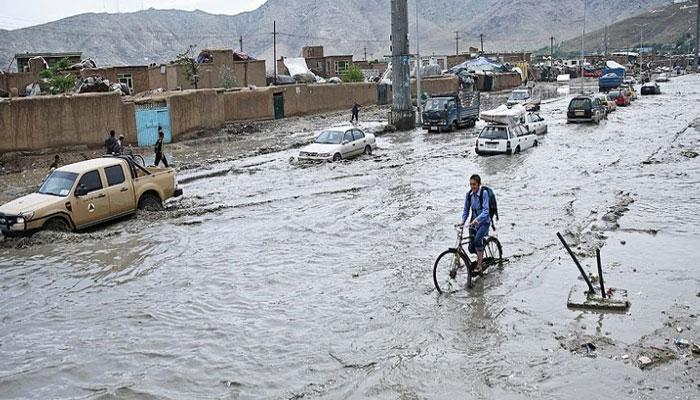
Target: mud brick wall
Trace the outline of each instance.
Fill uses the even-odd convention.
[[[54,96],[13,99],[9,101],[0,101],[0,152],[54,148],[82,145],[99,146],[103,144],[109,130],[115,130],[118,134],[124,134],[128,142],[136,142],[136,132],[133,103],[124,103],[116,92],[105,94],[88,94],[77,96]]]
[[[148,75],[149,89],[153,90],[161,88],[165,90],[167,87],[167,73],[165,74],[161,73],[161,66],[156,66],[154,67],[149,67],[148,71]]]
[[[0,89],[11,94],[15,89],[18,93],[22,93],[26,86],[33,82],[37,80],[37,76],[35,73],[27,72],[21,72],[17,73],[0,73]]]
[[[252,61],[233,61],[233,72],[240,86],[256,86],[261,88],[266,86],[266,65],[264,60],[256,60]],[[247,84],[246,81],[246,68],[247,70]]]
[[[173,138],[183,134],[198,130],[207,129],[215,129],[220,127],[225,123],[224,100],[223,93],[219,93],[213,89],[208,89],[204,90],[196,90],[185,91],[171,95],[166,99],[169,106],[171,119],[171,130]]]
[[[292,116],[309,114],[326,111],[350,109],[355,101],[363,105],[373,105],[377,104],[377,85],[374,83],[346,83],[348,84],[298,85],[284,86],[268,89],[275,93],[282,93],[284,96],[284,102],[285,116]]]
[[[224,109],[224,115],[225,121],[256,120],[274,119],[273,99],[271,91],[264,89],[262,90],[244,90],[236,92],[227,92],[223,93]]]

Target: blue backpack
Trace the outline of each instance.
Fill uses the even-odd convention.
[[[494,216],[496,220],[499,220],[497,200],[496,201],[496,196],[494,192],[490,187],[482,186],[479,192],[479,204],[482,204],[483,192],[486,191],[488,195],[489,199],[489,218],[494,230],[495,230],[494,222]],[[468,204],[471,204],[471,191],[468,196]]]

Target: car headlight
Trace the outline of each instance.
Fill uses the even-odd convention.
[[[321,153],[320,152],[319,157],[325,158],[326,157],[330,157],[330,153]]]
[[[23,219],[22,224],[24,221],[24,220],[28,221],[32,220],[35,214],[36,213],[32,211],[30,212],[25,212],[21,214],[21,216]],[[19,223],[19,218],[18,221]]]
[[[23,217],[20,217],[16,218],[15,226],[16,225],[23,225],[25,223],[25,219]]]
[[[303,151],[298,154],[301,156],[307,156],[308,154],[309,153]]]

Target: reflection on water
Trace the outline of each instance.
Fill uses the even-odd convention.
[[[187,183],[184,198],[162,213],[147,213],[83,235],[39,235],[28,242],[0,242],[0,269],[2,284],[0,338],[0,393],[9,398],[146,398],[315,398],[479,398],[563,397],[571,387],[587,391],[589,382],[576,378],[582,367],[567,352],[552,354],[543,350],[577,316],[562,308],[563,298],[577,275],[573,266],[560,263],[555,231],[581,232],[582,242],[609,207],[615,207],[620,189],[636,200],[619,213],[617,224],[638,233],[662,225],[663,233],[641,242],[636,255],[680,237],[689,242],[698,234],[698,220],[679,190],[700,177],[698,161],[678,157],[670,138],[700,112],[700,102],[684,103],[685,113],[671,115],[682,99],[670,95],[619,111],[599,126],[567,125],[559,101],[543,105],[541,113],[551,126],[539,146],[516,156],[477,157],[473,153],[475,129],[435,135],[417,131],[379,136],[377,153],[353,161],[300,167],[288,161],[295,149],[229,161],[231,172]],[[454,241],[452,226],[460,217],[468,176],[477,172],[498,194],[501,217],[493,234],[499,237],[510,263],[486,277],[473,291],[440,297],[432,287],[431,269],[434,258]],[[660,295],[656,303],[632,309],[637,325],[618,317],[579,317],[598,332],[650,329],[659,316],[644,314],[669,300]],[[683,226],[668,226],[657,212],[648,184],[661,176],[670,201],[666,208],[689,217]],[[617,387],[628,372],[617,372],[596,378],[622,398],[628,391]],[[697,281],[675,281],[674,294],[695,293]],[[634,287],[645,283],[643,274],[626,275],[625,284]],[[673,276],[695,275],[694,269],[677,267]],[[591,359],[597,370],[610,370],[610,363]],[[657,165],[641,164],[659,148]],[[559,86],[541,94],[545,96],[561,95]],[[606,250],[603,255],[612,263],[615,256]],[[692,129],[691,144],[700,133]],[[620,235],[613,228],[604,235]],[[684,174],[675,173],[681,162]]]

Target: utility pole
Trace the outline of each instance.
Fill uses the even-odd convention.
[[[459,55],[459,32],[457,31],[455,31],[456,49],[456,55]]]
[[[480,35],[481,51],[482,55],[484,52],[483,36],[484,36],[482,32]]]
[[[582,33],[581,40],[581,52],[580,65],[580,69],[581,77],[580,75],[581,85],[581,94],[585,93],[584,92],[584,71],[583,66],[585,55],[584,51],[585,45],[586,22],[587,0],[584,0],[583,21]]]
[[[643,54],[644,42],[643,38],[644,28],[647,24],[635,24],[636,27],[640,28],[640,39],[639,52],[640,74],[640,79],[643,84],[643,65],[644,67],[643,58]]]
[[[243,39],[242,34],[239,38],[239,45],[240,51],[242,54],[243,50]]]
[[[698,6],[696,10],[697,15],[696,16],[696,32],[695,43],[694,66],[694,72],[698,73],[698,68],[700,65],[700,55],[697,53],[700,53],[700,0],[698,0]]]
[[[410,70],[409,57],[408,28],[408,9],[407,0],[391,0],[391,24],[392,56],[392,87],[393,97],[391,115],[391,124],[401,131],[411,130],[415,128],[416,119],[411,99]]]
[[[604,36],[604,54],[607,58],[608,54],[608,25],[605,25]]]
[[[550,38],[550,67],[553,67],[553,63],[554,47],[554,38],[552,35]]]
[[[273,49],[274,79],[274,84],[278,83],[277,82],[277,64],[276,45],[276,33],[277,35],[276,28],[276,21],[273,21]]]
[[[416,4],[416,16],[415,14],[416,22],[416,51],[417,55],[416,60],[416,99],[418,118],[418,124],[422,126],[422,114],[421,91],[421,74],[422,62],[420,54],[419,29],[419,6],[417,1]]]
[[[367,62],[367,49],[365,46],[364,51],[364,61]]]

